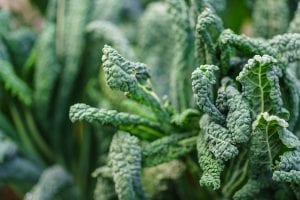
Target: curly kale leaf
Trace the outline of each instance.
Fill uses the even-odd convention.
[[[250,109],[247,103],[237,89],[232,86],[228,86],[225,91],[226,91],[226,97],[227,101],[228,109],[229,110],[227,115],[226,122],[228,129],[231,135],[232,141],[235,144],[244,143],[248,141],[250,137],[251,131],[251,114]]]
[[[195,70],[192,74],[192,86],[194,94],[194,97],[199,108],[205,112],[213,119],[222,124],[224,124],[225,120],[225,118],[223,115],[214,104],[213,102],[212,95],[213,84],[217,83],[216,82],[216,78],[214,73],[219,69],[217,66],[211,65],[201,65],[200,67]]]
[[[278,35],[269,40],[268,43],[272,48],[276,49],[276,58],[286,62],[292,63],[291,62],[299,61],[300,57],[300,51],[299,53],[300,43],[300,34],[296,33],[285,33],[287,34]]]
[[[208,146],[204,138],[204,133],[200,132],[198,136],[197,144],[198,160],[200,166],[203,171],[200,181],[200,186],[205,186],[214,190],[215,190],[219,189],[221,185],[221,181],[220,177],[221,173],[224,169],[224,163],[219,160],[215,159],[213,154],[208,150]]]
[[[286,63],[294,62],[299,60],[299,39],[300,35],[296,33],[288,33],[280,35],[275,36],[268,40],[263,39],[259,38],[251,38],[244,35],[237,35],[232,31],[226,28],[220,35],[218,41],[218,45],[221,51],[221,61],[222,67],[228,68],[230,63],[230,59],[235,52],[234,50],[238,51],[239,56],[247,56],[262,55],[266,54],[272,56],[281,62]]]
[[[121,130],[125,130],[134,133],[141,134],[142,132],[151,131],[150,129],[160,130],[160,125],[157,123],[143,118],[137,115],[122,112],[118,112],[115,110],[110,110],[94,108],[89,106],[85,104],[76,104],[70,107],[69,117],[73,123],[74,122],[84,120],[88,122],[98,122],[102,125],[112,125],[117,127]],[[146,127],[151,129],[144,128],[141,127]],[[156,133],[152,131],[151,133]]]
[[[132,136],[125,132],[117,132],[114,136],[110,146],[109,155],[109,163],[112,168],[113,178],[115,185],[115,189],[119,199],[122,200],[137,200],[146,199],[146,198],[141,181],[141,159],[142,159],[140,146],[138,144],[139,141],[136,137]]]
[[[166,110],[161,104],[159,99],[155,93],[151,89],[149,85],[149,80],[150,76],[147,68],[145,64],[140,63],[136,63],[128,61],[123,57],[115,50],[111,47],[106,45],[103,49],[103,56],[102,58],[106,80],[107,83],[111,89],[118,90],[125,92],[128,97],[140,103],[150,107],[156,115],[159,121],[165,124],[169,121],[169,115]]]
[[[219,36],[223,29],[223,25],[222,21],[211,9],[207,8],[198,16],[198,18],[196,27],[195,46],[196,46],[197,58],[199,59],[199,63],[197,64],[212,64],[217,62],[215,44],[216,43]]]
[[[261,56],[257,55],[252,58],[254,59],[249,59],[247,63],[236,79],[242,84],[243,95],[248,102],[252,111],[255,116],[263,112],[268,112],[271,114],[282,116],[285,118],[288,118],[288,113],[283,107],[283,102],[281,97],[281,93],[279,83],[279,79],[282,75],[282,71],[277,64],[277,60],[270,56],[266,55]]]
[[[280,155],[280,161],[276,167],[275,170],[273,174],[273,180],[280,182],[292,183],[293,184],[300,185],[300,143],[299,139],[295,136],[294,140],[298,141],[297,150],[285,152],[281,157]]]
[[[300,141],[297,136],[292,133],[292,132],[285,128],[284,130],[279,133],[280,140],[281,140],[283,144],[289,148],[294,148],[296,149],[300,147]]]
[[[276,56],[277,52],[276,49],[273,48],[268,44],[266,40],[254,38],[251,38],[244,35],[239,35],[235,34],[232,30],[228,29],[225,29],[220,35],[218,39],[218,46],[221,51],[221,66],[224,68],[228,69],[230,65],[230,60],[233,54],[234,55],[237,51],[240,57],[241,56],[250,56],[267,54],[272,56]]]
[[[274,163],[274,160],[282,150],[285,150],[287,144],[284,144],[286,140],[284,137],[289,136],[283,132],[288,126],[287,122],[280,118],[274,115],[270,115],[266,112],[258,115],[257,119],[253,122],[252,127],[253,131],[251,141],[251,156],[253,156],[253,161],[249,160],[257,167],[259,165],[264,168],[272,169],[271,168]],[[260,161],[255,163],[256,159],[260,159]]]
[[[227,97],[226,89],[228,85],[233,85],[233,81],[232,79],[228,77],[224,77],[221,81],[221,85],[218,90],[217,92],[216,105],[218,109],[219,109],[222,114],[226,114],[228,112],[228,108]]]
[[[275,175],[273,174],[273,170],[277,168],[280,170],[281,166],[287,166],[286,163],[288,163],[290,167],[295,163],[299,162],[299,156],[292,156],[289,154],[295,154],[293,148],[298,144],[294,142],[299,140],[293,134],[286,129],[288,125],[286,121],[273,115],[270,115],[266,112],[259,115],[257,119],[253,123],[253,130],[252,134],[249,158],[250,164],[249,179],[247,183],[234,195],[234,199],[250,199],[254,197],[264,188],[268,187],[272,182],[272,174],[276,177],[274,177],[275,180],[280,172],[276,172]],[[286,152],[281,156],[282,162],[277,165],[276,161],[282,152]]]
[[[286,171],[282,171],[276,170],[273,174],[273,180],[280,182],[293,183],[297,185],[300,185],[300,171],[298,170],[299,171],[294,170]]]
[[[215,121],[211,121],[205,126],[201,128],[204,129],[204,139],[206,142],[207,147],[209,151],[213,154],[216,159],[221,161],[222,162],[229,160],[234,157],[238,154],[238,149],[232,143],[231,135],[230,134],[229,130],[214,122]]]

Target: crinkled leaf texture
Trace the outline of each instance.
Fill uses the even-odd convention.
[[[159,123],[149,120],[139,116],[140,115],[131,114],[123,112],[118,112],[115,110],[110,110],[94,108],[89,106],[85,104],[79,103],[71,106],[69,113],[69,117],[73,123],[74,122],[83,120],[89,122],[97,122],[103,125],[111,125],[115,126],[120,130],[127,131],[140,137],[145,139],[156,138],[162,135],[159,131],[161,128]]]
[[[132,126],[143,125],[153,127],[158,127],[158,124],[156,123],[143,118],[137,115],[120,112],[118,112],[114,110],[110,110],[94,108],[85,104],[79,103],[79,104],[72,105],[70,109],[69,116],[72,122],[74,122],[84,120],[88,122],[94,122],[94,121],[98,122],[103,125],[107,124],[111,124],[118,127],[121,126]]]
[[[223,115],[214,104],[213,102],[212,93],[213,86],[216,82],[216,78],[214,73],[219,69],[217,66],[213,65],[201,65],[200,67],[195,70],[192,74],[192,86],[194,94],[194,97],[199,108],[208,114],[210,117],[218,122],[223,123],[225,122],[225,118]]]
[[[141,160],[142,158],[141,153],[141,149],[138,143],[139,142],[137,138],[133,136],[126,132],[119,132],[114,135],[111,143],[109,153],[109,165],[111,165],[114,183],[115,183],[115,189],[119,199],[122,200],[136,200],[147,199],[141,182]]]
[[[200,181],[200,186],[205,186],[214,190],[219,189],[221,185],[221,182],[220,177],[221,173],[224,169],[224,164],[220,161],[215,159],[213,155],[208,149],[208,147],[203,136],[203,133],[199,133],[197,144],[198,159],[199,163],[200,166],[203,171]]]
[[[221,161],[222,162],[229,160],[234,157],[238,154],[238,150],[237,147],[232,144],[231,136],[229,131],[225,128],[211,120],[207,126],[203,127],[204,131],[204,139],[206,142],[207,147],[209,151],[213,154],[216,159]]]
[[[156,115],[159,121],[163,122],[167,122],[169,118],[169,115],[165,109],[161,104],[159,99],[155,93],[151,89],[150,80],[149,82],[150,75],[148,69],[146,65],[142,63],[137,63],[131,62],[127,60],[119,54],[116,50],[106,44],[103,49],[103,55],[102,57],[103,65],[106,81],[109,87],[114,90],[118,90],[126,93],[127,96],[132,99],[151,108]]]
[[[247,103],[237,89],[232,86],[228,86],[225,91],[226,91],[226,100],[228,107],[228,111],[229,109],[227,116],[226,121],[228,129],[231,135],[232,141],[234,144],[238,144],[247,142],[249,140],[251,133],[251,116],[250,109]]]
[[[200,64],[211,64],[216,63],[216,53],[215,44],[219,36],[223,29],[223,24],[222,20],[209,8],[205,8],[198,17],[196,27],[196,36],[195,43],[197,55]]]
[[[283,107],[283,102],[281,96],[280,88],[279,83],[279,79],[282,75],[282,72],[277,63],[277,60],[270,56],[266,55],[261,56],[257,55],[250,59],[236,79],[242,84],[243,95],[248,101],[253,112],[255,116],[263,112],[267,112],[271,114],[278,115],[283,115],[287,119],[288,113]]]
[[[291,151],[289,151],[280,156],[280,161],[275,170],[273,174],[273,180],[281,182],[284,182],[292,184],[300,185],[300,148],[299,139],[293,138],[298,142],[297,146],[297,150]]]
[[[257,119],[253,122],[251,143],[249,159],[250,163],[249,178],[248,182],[238,191],[234,194],[234,199],[251,199],[256,197],[262,189],[268,187],[272,182],[272,173],[274,180],[286,181],[287,182],[291,181],[290,176],[285,173],[287,172],[297,174],[294,172],[299,170],[299,165],[296,164],[300,162],[299,152],[295,151],[295,147],[299,148],[299,139],[286,129],[288,125],[286,121],[278,117],[265,112],[259,115]],[[281,156],[281,161],[278,165],[276,161]],[[281,152],[285,152],[284,154],[280,156]],[[275,167],[275,172],[273,173]]]

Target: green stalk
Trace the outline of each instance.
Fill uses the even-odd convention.
[[[46,143],[40,135],[33,118],[31,113],[28,109],[24,109],[25,113],[25,117],[29,131],[31,135],[33,140],[37,146],[45,156],[45,157],[51,161],[55,160],[54,159],[54,156],[52,152]]]
[[[31,156],[42,164],[44,164],[42,160],[36,151],[33,144],[28,136],[29,136],[27,133],[19,114],[19,113],[14,105],[10,103],[9,106],[13,121],[16,128],[21,141],[21,142],[24,146],[25,151],[27,151]]]
[[[87,192],[87,180],[89,169],[89,158],[90,152],[91,136],[91,132],[86,130],[84,134],[82,123],[80,123],[79,132],[80,130],[80,136],[82,136],[80,139],[81,144],[80,145],[80,154],[78,168],[78,184],[80,185],[81,193],[82,194],[86,194]]]
[[[165,135],[160,132],[152,128],[145,126],[141,125],[137,126],[132,126],[128,127],[130,126],[121,125],[121,126],[117,127],[121,130],[127,131],[138,137],[144,136],[140,134],[143,133],[147,134],[151,137],[156,138],[160,138],[164,136]]]
[[[195,145],[196,144],[198,136],[194,136],[187,138],[180,141],[179,144],[184,145],[182,146],[186,146]]]
[[[249,160],[247,160],[243,167],[241,171],[238,171],[237,175],[234,174],[232,179],[228,181],[226,186],[223,189],[224,193],[226,197],[230,197],[232,196],[234,191],[240,186],[245,179],[247,175],[248,169]],[[224,189],[227,188],[226,190]]]

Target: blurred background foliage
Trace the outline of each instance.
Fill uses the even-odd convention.
[[[101,50],[104,44],[108,44],[112,46],[128,59],[146,63],[150,66],[155,90],[162,96],[168,96],[169,68],[172,54],[169,50],[173,35],[165,25],[169,24],[164,3],[160,1],[149,0],[0,0],[0,120],[0,195],[1,199],[22,199],[25,195],[28,200],[33,196],[46,199],[59,193],[62,186],[69,189],[58,199],[92,199],[96,181],[91,175],[94,169],[105,163],[109,144],[115,128],[110,126],[88,125],[81,123],[72,124],[69,119],[68,112],[71,105],[77,102],[82,102],[98,107],[109,108],[141,114],[136,108],[134,102],[125,98],[120,93],[111,91],[104,83],[103,74],[99,68],[101,64]],[[254,31],[252,13],[254,0],[214,0],[216,9],[224,22],[224,26],[233,30],[238,33],[242,33],[252,36]],[[189,184],[183,184],[188,180],[183,178],[178,181],[179,175],[185,170],[181,163],[171,163],[179,173],[169,175],[162,166],[160,173],[165,174],[164,185],[161,190],[176,191],[176,198],[180,199],[186,191],[197,194],[198,182],[193,182],[193,187],[187,188]],[[297,6],[297,0],[289,0],[289,9],[293,14]],[[58,182],[62,184],[58,186],[47,190],[47,186]],[[51,177],[55,182],[47,182],[47,177]],[[202,195],[206,194],[205,189],[201,189]],[[144,173],[156,173],[150,170]],[[150,191],[155,189],[148,185]],[[185,199],[193,199],[192,195]]]

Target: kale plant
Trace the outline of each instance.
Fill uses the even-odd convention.
[[[0,140],[0,200],[15,197],[30,199],[91,199],[94,182],[90,175],[98,162],[96,155],[101,155],[105,153],[111,137],[102,137],[103,132],[113,132],[112,127],[92,128],[85,128],[79,125],[72,126],[68,116],[69,107],[75,102],[82,101],[93,103],[104,96],[99,90],[97,69],[99,62],[97,49],[101,48],[105,41],[119,49],[123,49],[126,56],[134,56],[128,41],[123,32],[114,25],[111,17],[97,16],[98,10],[102,9],[104,1],[68,0],[64,1],[49,0],[47,8],[43,14],[43,25],[42,30],[36,30],[26,24],[13,13],[1,8],[0,13]],[[120,13],[127,7],[124,2],[117,10],[113,5],[111,12]],[[127,20],[120,20],[118,24],[135,24],[131,17]],[[102,145],[95,144],[101,137]],[[107,105],[107,100],[103,100],[100,104]],[[135,13],[139,14],[141,10],[139,6]],[[112,31],[116,35],[109,35]],[[84,130],[89,133],[82,134]]]
[[[195,199],[211,197],[217,199],[299,199],[300,183],[300,141],[297,135],[299,131],[299,58],[300,36],[295,25],[299,19],[296,10],[295,17],[289,26],[288,6],[287,1],[266,1],[269,6],[261,5],[263,1],[256,1],[253,6],[254,26],[255,35],[263,37],[257,38],[236,34],[232,30],[224,28],[223,22],[217,13],[220,8],[215,6],[216,1],[202,1],[166,0],[166,2],[153,4],[150,9],[166,19],[155,20],[148,12],[144,19],[152,26],[142,25],[143,30],[142,45],[145,51],[141,53],[149,63],[169,66],[161,77],[169,76],[170,89],[158,89],[160,94],[163,90],[168,97],[163,98],[155,92],[151,79],[150,70],[145,64],[133,61],[124,57],[116,50],[107,44],[102,50],[102,66],[106,83],[112,90],[123,92],[127,98],[136,102],[135,113],[119,112],[112,110],[94,108],[84,104],[76,104],[71,107],[69,115],[72,122],[81,121],[94,122],[115,126],[118,130],[113,137],[107,159],[107,164],[97,169],[93,175],[98,179],[94,195],[95,199],[112,199],[117,197],[122,200],[172,198],[160,193],[158,188],[146,191],[155,180],[148,177],[146,170],[158,168],[176,159],[184,163],[187,171],[185,176],[193,176],[189,182],[185,177],[177,184],[188,191],[186,184],[196,187],[201,194],[178,194],[183,199]],[[172,38],[171,42],[154,45],[160,33]],[[159,33],[151,32],[151,28],[171,26],[169,30],[157,30]],[[199,177],[199,185],[194,186],[192,182]],[[165,87],[158,83],[152,82],[157,87]],[[166,51],[167,59],[161,58]],[[281,15],[274,14],[277,9]],[[152,70],[158,70],[156,65]]]
[[[181,199],[300,199],[300,119],[299,115],[300,71],[300,4],[298,0],[245,0],[241,1],[225,0],[44,0],[30,0],[40,7],[44,25],[39,31],[23,23],[18,16],[0,9],[0,197],[5,199],[15,196],[29,200],[75,199],[124,200],[152,199],[156,200]]]

